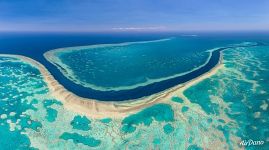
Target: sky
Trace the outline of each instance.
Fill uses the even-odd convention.
[[[219,30],[223,31],[246,30],[269,30],[269,0],[0,0],[0,31],[88,31],[174,31],[204,31]]]

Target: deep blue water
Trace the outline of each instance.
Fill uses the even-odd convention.
[[[209,40],[202,39],[195,37],[191,38],[181,37],[172,37],[164,39],[151,41],[120,43],[122,44],[95,45],[84,47],[74,47],[54,50],[50,51],[45,54],[47,60],[48,60],[57,66],[65,76],[76,83],[93,89],[106,91],[113,90],[122,90],[133,89],[139,86],[145,86],[155,82],[159,82],[177,76],[181,73],[184,73],[205,63],[209,56],[209,52],[206,52],[208,46],[218,46],[224,43],[219,42],[212,42],[212,44],[205,44]],[[195,45],[191,43],[196,43]]]
[[[132,33],[128,34],[96,34],[66,33],[0,33],[0,53],[9,54],[18,54],[30,57],[42,63],[52,74],[65,88],[82,97],[98,99],[99,100],[124,100],[138,98],[156,93],[166,89],[194,78],[206,72],[216,65],[219,55],[218,51],[213,52],[213,56],[208,65],[195,72],[193,72],[187,76],[172,79],[129,90],[113,91],[99,91],[84,87],[80,85],[76,84],[64,77],[60,71],[46,60],[43,56],[44,53],[49,50],[64,47],[77,46],[98,44],[111,43],[117,43],[138,41],[154,40],[171,37],[180,37],[190,40],[195,37],[182,37],[182,33],[145,34],[136,34]],[[247,41],[252,42],[261,42],[268,37],[268,33],[197,33],[197,38],[204,42],[204,50],[226,45],[236,43]],[[193,42],[191,46],[198,49],[200,48],[199,46],[195,47],[195,42]],[[220,43],[217,47],[216,43]]]
[[[243,48],[230,48],[224,51],[223,61],[225,68],[220,69],[219,72],[212,76],[187,89],[183,93],[174,92],[162,103],[153,105],[122,118],[110,118],[96,119],[71,112],[63,108],[62,103],[50,95],[49,90],[37,68],[26,63],[19,59],[7,56],[0,56],[0,137],[6,137],[0,140],[0,149],[30,149],[47,147],[60,149],[76,147],[102,149],[119,149],[126,147],[133,149],[140,147],[146,149],[149,147],[165,149],[173,148],[176,149],[209,149],[215,144],[219,144],[220,149],[239,149],[238,146],[249,150],[256,149],[268,149],[268,133],[269,119],[268,114],[269,80],[269,59],[268,46],[259,46],[263,43],[258,43],[258,46]],[[247,141],[250,139],[253,140],[265,141],[263,145],[255,145],[243,146],[240,144],[242,140]],[[246,46],[253,43],[242,43],[241,46]],[[67,125],[64,129],[62,125]],[[267,41],[260,40],[264,43]],[[115,127],[119,129],[115,131]]]

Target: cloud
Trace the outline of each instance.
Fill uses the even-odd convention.
[[[153,30],[162,30],[167,29],[163,26],[155,26],[151,27],[116,27],[111,29],[113,30],[128,31],[138,31]]]

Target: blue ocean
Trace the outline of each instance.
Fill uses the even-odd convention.
[[[188,34],[184,33],[140,34],[129,33],[113,34],[91,34],[43,33],[2,33],[0,47],[0,52],[6,54],[18,54],[30,57],[40,62],[53,74],[54,78],[69,90],[81,97],[90,98],[107,101],[118,101],[122,100],[135,99],[151,95],[185,82],[206,72],[214,66],[219,58],[213,58],[212,62],[208,62],[210,57],[210,51],[219,48],[224,47],[254,39],[262,41],[267,39],[266,34],[252,33],[253,34],[239,33],[206,33]],[[66,48],[67,53],[64,51],[56,53],[54,57],[58,57],[62,64],[69,67],[63,67],[56,62],[57,65],[53,65],[43,56],[47,51]],[[196,73],[194,71],[191,75],[181,76],[199,68],[201,69]],[[201,67],[207,64],[203,69]]]
[[[269,149],[269,108],[269,34],[259,32],[247,33],[243,32],[227,33],[127,33],[112,33],[106,34],[94,33],[0,33],[0,138],[0,149],[141,149],[186,149],[190,150],[213,149]],[[149,104],[138,111],[130,112],[127,116],[116,118],[109,114],[102,118],[93,118],[83,114],[69,110],[64,104],[53,95],[38,67],[17,56],[22,55],[33,59],[43,64],[55,79],[69,91],[81,97],[94,99],[98,101],[112,101],[120,103],[128,100],[141,101],[145,98],[162,92],[181,84],[185,84],[206,74],[217,66],[219,67],[216,71],[182,90],[178,90],[170,93],[158,103]],[[44,54],[51,52],[48,58]]]

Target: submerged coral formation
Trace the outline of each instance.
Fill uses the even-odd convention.
[[[268,106],[269,100],[269,61],[268,46],[259,46],[250,48],[234,48],[228,49],[223,52],[223,63],[224,67],[220,68],[217,73],[188,88],[183,91],[175,91],[159,103],[149,106],[122,118],[114,118],[108,114],[107,117],[100,119],[91,118],[66,109],[62,103],[55,99],[43,79],[43,77],[36,66],[14,56],[0,56],[0,136],[5,137],[0,140],[1,149],[28,149],[32,148],[47,149],[87,149],[91,148],[98,149],[193,149],[268,149],[269,135],[268,125],[269,126]],[[263,145],[251,146],[245,147],[239,143],[248,139],[265,141]]]

